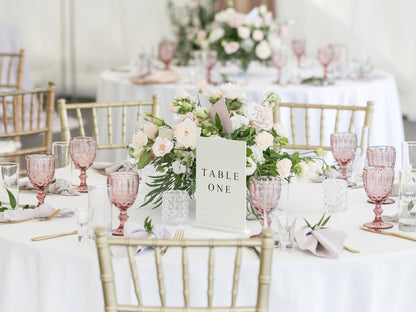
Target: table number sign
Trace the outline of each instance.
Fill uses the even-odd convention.
[[[246,178],[245,174],[246,160],[246,144],[242,141],[227,140],[219,138],[209,138],[199,137],[197,143],[196,164],[196,221],[194,226],[224,231],[237,232],[245,232],[246,216]]]

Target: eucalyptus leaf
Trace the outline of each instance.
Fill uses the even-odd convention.
[[[410,201],[408,205],[408,211],[411,211],[412,210],[414,206],[414,202],[412,201]]]
[[[16,209],[15,208],[17,204],[16,198],[15,197],[12,192],[8,189],[6,187],[6,190],[8,194],[10,205],[12,209]]]

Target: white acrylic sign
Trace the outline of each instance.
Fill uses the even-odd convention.
[[[199,137],[197,143],[196,164],[196,222],[194,226],[224,231],[239,232],[245,232],[246,218],[246,178],[245,174],[246,160],[246,144],[242,141],[236,141],[219,138],[207,138]]]

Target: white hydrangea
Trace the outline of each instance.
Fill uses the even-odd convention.
[[[257,167],[256,163],[254,161],[251,157],[247,157],[246,160],[246,168],[245,172],[246,176],[248,176],[252,175],[256,171]]]
[[[263,155],[263,151],[259,146],[255,145],[248,147],[250,148],[252,152],[252,156],[251,156],[257,163],[261,164],[261,165],[265,163],[265,159]]]
[[[258,106],[258,104],[254,102],[250,102],[245,104],[241,107],[241,110],[244,116],[251,120],[255,119],[255,118],[257,114],[256,106]]]
[[[254,46],[254,44],[253,40],[249,39],[246,39],[241,42],[241,48],[246,52],[251,52]]]
[[[211,43],[213,43],[224,37],[225,32],[224,29],[220,27],[217,27],[212,30],[209,36],[208,41]]]
[[[183,164],[178,160],[177,160],[172,163],[172,169],[175,174],[182,174],[186,172],[186,166]]]
[[[234,114],[230,119],[231,121],[233,130],[235,130],[240,128],[243,126],[247,126],[249,123],[249,119],[244,116],[238,114]]]

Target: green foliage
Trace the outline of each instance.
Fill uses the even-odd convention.
[[[153,234],[152,227],[152,223],[151,225],[152,219],[150,217],[149,215],[148,218],[147,216],[144,222],[144,228],[147,233],[152,234]]]
[[[311,226],[311,225],[304,217],[304,220],[307,225],[312,231],[315,230],[326,228],[324,226],[327,224],[331,216],[328,216],[325,220],[325,213],[324,213],[319,221],[315,225]]]

